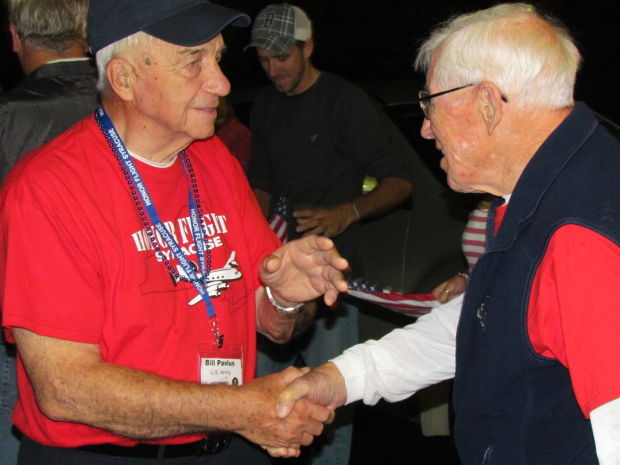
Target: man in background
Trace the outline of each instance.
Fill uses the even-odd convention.
[[[400,139],[400,134],[362,90],[334,74],[318,70],[311,61],[314,48],[311,23],[305,12],[296,6],[284,3],[268,5],[259,13],[254,23],[251,42],[246,48],[254,47],[260,64],[273,85],[258,94],[251,112],[252,149],[249,179],[265,215],[269,215],[277,200],[283,196],[287,198],[289,239],[316,233],[333,239],[339,250],[349,261],[354,276],[363,276],[360,220],[390,211],[410,197],[411,185],[407,177],[407,158],[413,156],[411,147]],[[306,365],[313,365],[324,362],[358,341],[357,308],[349,302],[341,301],[337,309],[322,309],[316,322],[308,332],[287,346],[279,347],[264,340],[259,341],[258,373],[264,374],[277,371],[301,358]],[[352,427],[343,411],[333,426],[333,439],[328,434],[322,449],[311,463],[348,464]],[[378,187],[364,196],[362,192],[363,179],[367,174],[378,179]]]
[[[96,68],[86,54],[86,16],[88,0],[8,0],[9,25],[13,47],[25,76],[18,86],[0,95],[0,183],[17,159],[26,153],[51,139],[94,110],[97,104],[96,79]],[[15,362],[14,347],[3,342],[0,348],[0,425],[0,448],[4,465],[15,464],[19,442],[11,427],[10,416],[16,400]]]
[[[8,0],[10,26],[9,25],[14,51],[17,55],[25,77],[18,86],[0,96],[0,179],[4,178],[8,171],[19,157],[51,139],[94,110],[97,103],[96,86],[96,69],[91,59],[86,56],[86,20],[87,0]]]

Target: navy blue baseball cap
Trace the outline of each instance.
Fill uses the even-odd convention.
[[[243,27],[250,25],[250,18],[244,13],[204,0],[90,0],[88,15],[88,35],[91,52],[93,55],[106,46],[140,31],[144,32],[157,38],[181,46],[195,46],[207,42],[216,36],[228,25]]]

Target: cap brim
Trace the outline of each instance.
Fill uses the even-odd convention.
[[[240,27],[247,27],[251,22],[249,16],[241,12],[211,3],[198,3],[174,15],[161,20],[144,28],[144,32],[167,42],[183,46],[196,46],[207,42],[219,34],[223,29],[229,25]]]

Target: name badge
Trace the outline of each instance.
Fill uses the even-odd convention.
[[[208,345],[199,345],[199,379],[201,384],[212,384],[239,385],[243,385],[243,360],[241,344],[226,344],[225,347],[218,348],[216,344],[210,344]]]

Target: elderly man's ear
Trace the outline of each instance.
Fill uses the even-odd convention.
[[[126,101],[132,101],[134,98],[133,78],[134,74],[132,65],[127,60],[120,58],[113,58],[108,64],[106,68],[106,72],[109,84],[118,97]]]
[[[478,104],[479,112],[487,128],[487,132],[490,137],[502,119],[503,113],[503,104],[505,103],[505,99],[499,89],[493,82],[484,81],[479,84],[477,91],[478,93]]]

